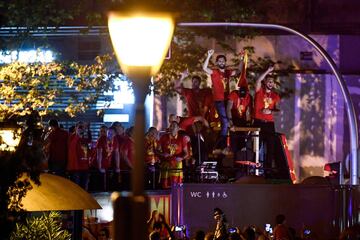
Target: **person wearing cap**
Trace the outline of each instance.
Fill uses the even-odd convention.
[[[252,98],[248,91],[245,87],[241,87],[237,90],[232,91],[228,97],[227,108],[227,116],[229,120],[229,126],[230,128],[234,126],[241,127],[242,127],[246,126],[248,122],[250,122],[251,117],[252,105]]]
[[[244,150],[246,146],[247,140],[247,133],[242,131],[241,132],[231,131],[235,127],[246,127],[251,120],[252,104],[252,98],[248,90],[244,85],[237,90],[232,91],[228,97],[227,108],[227,115],[229,120],[230,136],[231,141],[230,142],[231,148],[234,154],[236,160],[250,160],[248,159],[244,159],[243,153],[247,153]],[[241,157],[242,159],[237,159]]]

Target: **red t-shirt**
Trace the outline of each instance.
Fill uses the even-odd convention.
[[[251,96],[247,93],[245,97],[243,98],[240,97],[237,90],[233,91],[232,91],[228,97],[228,100],[232,101],[233,103],[231,111],[232,117],[237,119],[241,119],[246,117],[246,112],[249,107],[250,107],[251,103]]]
[[[120,147],[120,157],[121,155],[120,162],[120,169],[125,170],[131,170],[134,164],[134,160],[133,156],[134,152],[134,142],[132,138],[130,137],[125,137],[123,142]],[[125,161],[124,157],[127,157],[131,165],[130,167],[126,161]]]
[[[229,93],[229,79],[233,71],[234,70],[229,69],[225,69],[225,71],[223,72],[219,70],[221,69],[212,69],[211,79],[212,81],[213,96],[213,100],[216,101],[224,101]]]
[[[112,146],[113,151],[119,150],[120,162],[120,169],[123,170],[129,170],[132,168],[124,161],[124,157],[126,153],[126,155],[131,163],[132,163],[133,159],[132,153],[131,153],[133,150],[133,146],[129,143],[132,142],[129,137],[120,135],[116,135],[113,137]]]
[[[68,153],[68,159],[67,170],[72,171],[87,171],[89,168],[89,150],[87,144],[89,143],[88,139],[84,139],[79,137],[77,134],[74,133],[69,136]]]
[[[268,93],[266,92],[264,88],[261,88],[260,90],[256,92],[255,96],[254,111],[254,118],[256,119],[268,121],[274,121],[273,116],[273,114],[263,114],[262,111],[263,109],[267,108],[271,110],[275,108],[275,106],[280,100],[280,96],[276,93],[272,91]]]
[[[187,148],[188,140],[185,135],[181,135],[179,134],[175,137],[171,136],[168,132],[160,138],[159,143],[162,153],[166,153],[170,154],[170,156],[163,160],[172,162],[176,161],[176,157],[186,157],[183,151],[184,148]]]
[[[197,91],[193,89],[185,88],[181,88],[181,90],[180,94],[185,97],[187,105],[188,113],[188,117],[194,116],[198,116],[202,115],[202,109],[204,108],[205,104],[208,104],[208,99],[207,101],[208,95],[208,89],[200,89]]]
[[[52,162],[58,162],[56,163],[62,162],[66,163],[66,162],[68,158],[68,136],[69,136],[68,132],[60,128],[55,128],[49,135],[48,140],[49,138],[49,161]]]
[[[218,128],[219,127],[220,129],[221,122],[220,124],[220,119],[215,106],[212,93],[210,93],[209,98],[209,104],[207,105],[209,109],[205,116],[206,119],[209,123],[210,127],[214,127]]]
[[[121,150],[120,148],[125,138],[125,136],[119,135],[114,135],[112,139],[112,151],[118,150],[120,154],[120,150]]]
[[[195,117],[180,117],[179,128],[184,130],[187,134],[191,135],[193,133],[192,126],[195,120]]]
[[[289,231],[287,227],[281,224],[280,224],[276,226],[275,225],[274,232],[274,239],[277,240],[283,240],[290,239],[290,236]]]
[[[102,160],[101,164],[102,168],[107,169],[108,169],[110,164],[109,161],[110,160],[108,156],[109,154],[109,148],[108,141],[106,136],[100,136],[100,137],[97,141],[96,146],[96,150],[101,149],[102,151]]]

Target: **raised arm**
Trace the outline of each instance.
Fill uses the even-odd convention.
[[[208,50],[206,59],[205,60],[203,64],[203,71],[207,72],[206,73],[211,75],[212,74],[212,70],[208,67],[210,59],[214,53],[214,51],[215,50],[212,49]]]
[[[262,74],[260,76],[257,80],[256,82],[256,86],[255,91],[257,92],[259,89],[260,91],[261,85],[262,80],[266,77],[267,74],[271,73],[274,69],[274,67],[273,66],[269,66],[269,68]]]
[[[180,78],[176,81],[175,82],[174,87],[175,91],[179,94],[181,94],[181,90],[183,86],[183,80],[189,76],[189,73],[187,68],[183,73],[182,71]]]

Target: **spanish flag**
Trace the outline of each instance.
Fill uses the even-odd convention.
[[[238,83],[238,88],[243,87],[247,88],[248,91],[249,89],[248,84],[246,76],[246,72],[248,61],[248,55],[246,49],[244,53],[244,58],[243,60],[244,64],[243,64],[241,72]]]

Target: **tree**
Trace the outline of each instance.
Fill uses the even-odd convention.
[[[77,112],[86,110],[90,105],[96,101],[101,93],[112,88],[112,81],[117,75],[108,73],[107,63],[111,61],[110,56],[97,57],[95,65],[83,66],[76,63],[54,63],[44,64],[38,63],[30,64],[14,63],[0,67],[0,119],[7,119],[16,116],[24,116],[35,109],[43,116],[49,113],[51,109],[62,93],[56,86],[65,86],[81,91],[88,91],[88,97],[82,98],[74,92],[66,110],[70,116],[74,116]],[[89,26],[96,25],[106,25],[105,12],[110,9],[111,1],[91,0],[68,1],[52,0],[16,0],[0,2],[0,26],[10,27],[9,36],[1,38],[1,45],[4,50],[16,50],[27,44],[32,44],[37,47],[48,46],[45,34],[51,32],[68,23],[81,22]],[[197,37],[214,38],[226,50],[232,52],[235,58],[233,63],[236,64],[236,58],[237,54],[233,48],[227,44],[225,40],[234,39],[240,40],[255,35],[253,31],[235,28],[177,28],[172,46],[172,58],[164,64],[155,84],[155,93],[166,95],[173,94],[173,82],[178,76],[180,72],[187,68],[192,72],[199,72],[206,51]],[[258,0],[216,0],[212,1],[202,0],[193,1],[189,0],[155,0],[143,1],[126,0],[118,2],[122,5],[145,3],[154,6],[158,9],[165,9],[174,11],[178,13],[178,21],[233,22],[249,21],[255,16],[254,7],[262,2]],[[39,173],[38,169],[24,168],[24,155],[18,151],[14,154],[2,153],[1,162],[2,175],[0,185],[0,225],[9,227],[9,232],[14,225],[14,221],[9,221],[19,216],[15,213],[21,209],[21,198],[31,186],[29,180],[16,181],[21,175],[25,175],[34,180],[38,179]],[[250,72],[253,68],[255,72],[273,60],[270,59],[255,59],[248,72],[250,80],[255,75]],[[33,33],[42,33],[44,37],[36,37]],[[35,161],[35,154],[31,159]],[[31,152],[41,153],[36,150]],[[10,202],[12,206],[8,209]]]
[[[40,239],[63,240],[67,240],[71,239],[71,234],[66,230],[62,229],[61,217],[61,213],[57,212],[48,212],[50,213],[45,213],[39,217],[35,217],[27,218],[25,222],[16,224],[16,230],[12,234],[10,239],[13,240],[31,239],[34,240]]]
[[[39,111],[40,116],[44,116],[50,113],[53,105],[60,102],[59,97],[64,94],[63,89],[69,88],[75,90],[70,97],[70,101],[64,103],[68,106],[64,109],[69,116],[73,117],[79,112],[83,112],[96,102],[103,93],[112,89],[113,78],[118,76],[114,74],[108,74],[106,64],[111,58],[108,56],[96,57],[96,63],[92,65],[80,65],[75,62],[69,63],[54,62],[48,63],[33,63],[31,64],[16,62],[6,65],[0,67],[0,115],[2,120],[12,118],[15,116],[24,116],[30,113],[34,109]],[[77,93],[87,91],[86,95]]]

